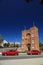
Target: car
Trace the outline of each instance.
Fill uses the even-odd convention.
[[[11,50],[13,49],[6,51],[2,51],[2,56],[5,55],[3,56],[8,55],[18,55],[19,54],[18,50]]]
[[[27,55],[37,55],[41,54],[41,51],[37,50],[33,50],[31,51],[27,51]]]

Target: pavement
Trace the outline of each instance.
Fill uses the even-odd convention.
[[[0,60],[0,65],[43,65],[43,58],[33,58],[31,59],[19,59],[7,60]]]
[[[0,60],[14,60],[19,59],[17,60],[21,59],[19,60],[24,59],[28,59],[37,58],[41,59],[39,58],[43,58],[43,54],[39,55],[30,55],[24,54],[20,54],[17,56],[18,55],[10,56],[5,56],[7,55],[3,56],[0,54]]]

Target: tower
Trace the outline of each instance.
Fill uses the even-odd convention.
[[[27,50],[29,45],[30,49],[28,50],[39,50],[39,46],[38,35],[38,28],[35,26],[34,26],[28,30],[26,30],[22,31],[22,50]]]

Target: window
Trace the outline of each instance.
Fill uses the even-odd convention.
[[[34,48],[34,46],[31,47]]]
[[[26,33],[28,34],[26,35],[29,40],[30,38],[30,33]]]
[[[34,43],[34,40],[32,40],[32,43]]]
[[[33,37],[34,37],[34,34],[30,35]]]

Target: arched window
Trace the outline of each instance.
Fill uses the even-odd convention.
[[[32,37],[34,37],[34,34],[31,34]]]
[[[29,40],[30,37],[30,33],[26,33],[28,34],[26,35]]]

